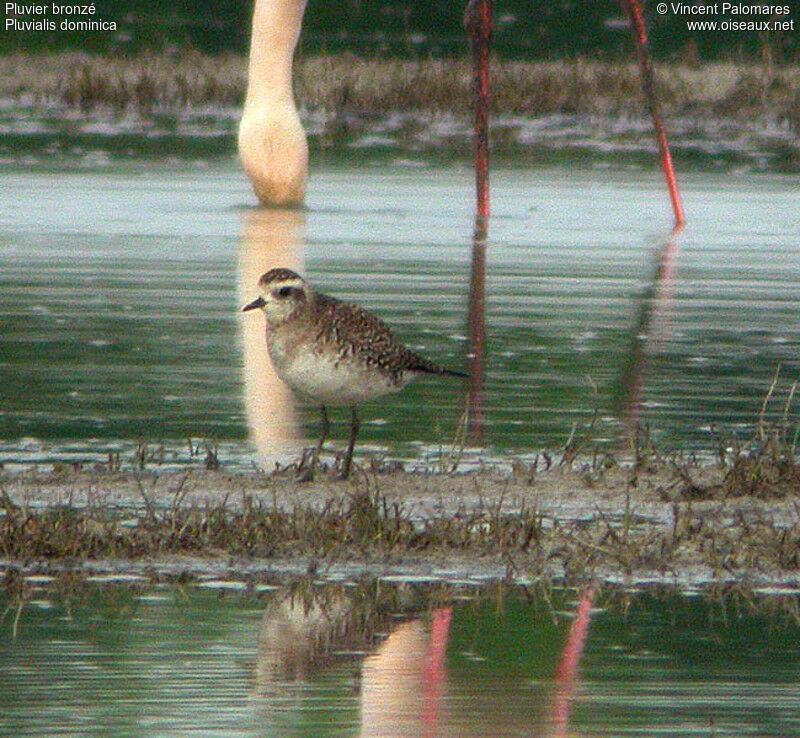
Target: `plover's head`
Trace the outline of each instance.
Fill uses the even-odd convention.
[[[258,283],[260,293],[259,297],[244,307],[243,312],[259,308],[263,311],[269,323],[275,325],[288,319],[297,311],[303,308],[308,302],[310,288],[298,274],[291,270],[284,268],[277,268],[264,273]]]

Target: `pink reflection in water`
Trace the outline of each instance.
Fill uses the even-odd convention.
[[[578,681],[578,673],[590,624],[591,610],[598,588],[594,583],[581,593],[575,616],[555,675],[556,689],[549,711],[549,720],[554,738],[562,738],[567,735],[570,713],[574,695]]]
[[[300,450],[300,432],[295,414],[294,399],[287,385],[278,378],[268,354],[263,315],[251,313],[239,313],[240,338],[243,354],[244,402],[250,440],[254,444],[260,463],[267,469],[277,461],[293,458]],[[257,283],[262,274],[274,267],[285,267],[302,271],[305,230],[305,213],[299,209],[257,208],[246,212],[239,251],[237,275],[237,295],[239,307],[257,297]]]
[[[374,653],[365,659],[362,670],[361,713],[361,736],[435,736],[440,734],[442,715],[442,700],[446,678],[445,659],[452,608],[442,608],[434,611],[429,634],[420,619],[403,623],[394,630]]]
[[[675,228],[660,248],[654,251],[653,276],[639,297],[636,316],[630,331],[630,349],[626,360],[620,372],[618,383],[616,413],[623,425],[619,444],[626,448],[631,437],[637,430],[641,413],[643,392],[646,375],[648,355],[661,350],[670,333],[670,313],[679,245],[677,236],[682,229],[681,225]]]

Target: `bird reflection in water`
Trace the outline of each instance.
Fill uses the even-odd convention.
[[[249,435],[255,447],[260,464],[268,469],[277,462],[288,463],[296,458],[302,446],[291,390],[277,376],[270,360],[265,339],[263,321],[246,320],[247,315],[239,314],[239,332],[243,353],[244,402]],[[279,266],[302,270],[305,233],[305,212],[298,209],[254,208],[245,213],[239,252],[237,278],[237,302],[242,304],[251,298],[253,287],[264,272]]]
[[[277,595],[264,613],[260,628],[254,690],[274,720],[280,709],[289,721],[308,706],[308,684],[319,683],[322,676],[344,658],[364,653],[359,672],[352,675],[360,709],[360,736],[366,736],[507,735],[545,735],[563,737],[574,733],[569,726],[572,705],[580,688],[580,667],[589,631],[592,609],[601,588],[593,583],[581,590],[570,630],[561,648],[551,690],[519,693],[519,671],[513,663],[497,663],[490,669],[468,670],[458,653],[453,654],[457,664],[449,674],[446,657],[451,636],[452,607],[439,604],[423,616],[416,615],[428,595],[404,585],[392,587],[372,582],[347,587],[340,585],[311,586],[306,580]],[[466,607],[460,636],[456,635],[453,649],[463,645],[464,631],[481,628]],[[552,649],[542,640],[520,648],[538,657]],[[550,670],[545,662],[533,661],[527,666],[531,676]],[[495,619],[488,634],[502,644],[504,637]],[[548,632],[550,639],[557,634],[533,627],[529,634]],[[525,639],[525,628],[515,637]]]
[[[420,617],[397,623],[394,608],[369,596],[355,597],[334,586],[291,591],[276,598],[266,611],[261,624],[255,679],[256,692],[261,697],[299,706],[302,700],[304,681],[333,661],[336,653],[368,652],[361,669],[360,680],[361,736],[421,736],[438,734],[445,673],[445,657],[451,612],[449,607],[434,610],[428,623]],[[374,648],[377,634],[388,631],[388,635]]]
[[[335,591],[306,592],[290,591],[272,602],[264,614],[260,628],[258,656],[256,668],[256,690],[262,697],[281,692],[284,697],[291,685],[306,678],[310,670],[325,663],[334,647],[342,650],[344,640],[350,636],[354,621],[350,600]]]

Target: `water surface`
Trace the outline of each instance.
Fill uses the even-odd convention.
[[[213,439],[224,449],[223,460],[249,466],[252,447],[246,443],[264,416],[247,410],[242,365],[258,328],[241,323],[240,306],[253,296],[260,269],[276,261],[297,265],[316,286],[379,313],[413,347],[451,368],[465,368],[466,316],[471,261],[472,175],[468,168],[391,165],[355,169],[336,167],[313,171],[306,210],[291,215],[255,209],[249,186],[234,162],[213,160],[202,165],[132,163],[61,170],[6,168],[0,202],[0,440],[0,462],[104,458],[108,450],[130,451],[140,440],[182,443],[186,437]],[[798,377],[800,250],[795,234],[800,211],[793,182],[780,176],[682,176],[689,226],[667,249],[670,214],[660,175],[654,171],[501,170],[494,172],[486,273],[486,446],[495,453],[530,453],[564,444],[574,426],[583,429],[596,416],[589,438],[612,445],[622,419],[638,418],[666,445],[714,450],[729,433],[748,434],[778,366],[788,383]],[[458,381],[427,380],[363,408],[362,448],[417,459],[451,442],[464,404]],[[316,411],[300,409],[300,435],[316,434]],[[772,412],[781,414],[788,385],[780,385]],[[247,402],[274,404],[271,395]],[[346,430],[337,424],[333,437],[343,438]]]
[[[512,591],[466,583],[452,586],[363,582],[358,586],[305,584],[293,590],[259,585],[247,593],[210,582],[184,587],[81,585],[76,589],[36,589],[18,619],[16,639],[8,616],[0,629],[0,732],[7,735],[363,735],[627,735],[789,736],[800,731],[800,661],[796,595],[742,597],[732,593],[710,597],[672,592],[602,593],[576,618],[579,596],[573,591]]]

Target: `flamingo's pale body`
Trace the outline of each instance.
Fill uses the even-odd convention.
[[[250,178],[259,201],[266,205],[298,205],[304,200],[308,176],[308,147],[305,133],[296,108],[292,88],[292,67],[294,51],[299,38],[306,0],[255,0],[246,97],[238,134],[238,150],[244,169]]]

